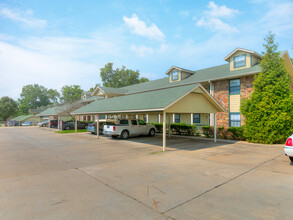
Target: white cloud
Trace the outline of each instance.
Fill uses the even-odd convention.
[[[262,18],[258,21],[258,27],[262,27],[264,29],[272,31],[275,33],[284,35],[289,30],[293,30],[292,13],[293,15],[293,2],[288,1],[282,2],[277,1],[277,2],[272,1],[268,1],[263,3],[262,6],[263,7],[268,9],[264,14]],[[291,33],[287,33],[291,38]]]
[[[13,10],[6,7],[4,7],[0,9],[0,16],[7,18],[13,21],[18,22],[25,26],[25,27],[36,28],[42,28],[46,26],[47,25],[47,21],[45,20],[34,18],[33,13],[31,10],[23,11],[25,12],[18,10]]]
[[[226,5],[220,6],[216,5],[213,1],[210,1],[208,5],[209,11],[206,11],[207,15],[213,17],[219,17],[217,18],[224,17],[230,17],[238,13],[238,10],[232,9],[229,8],[225,6]]]
[[[142,57],[146,55],[149,55],[154,53],[154,49],[152,48],[141,45],[137,46],[135,45],[131,45],[130,49],[134,52],[138,54],[138,55]]]
[[[144,21],[140,20],[136,14],[133,14],[132,17],[129,17],[123,16],[123,19],[126,25],[128,26],[132,33],[142,36],[143,36],[147,37],[151,39],[160,40],[158,41],[164,40],[165,36],[161,30],[154,24],[153,23],[148,27]]]
[[[226,19],[232,17],[238,13],[239,13],[238,10],[228,8],[225,5],[221,6],[216,5],[213,1],[210,1],[207,7],[208,7],[209,10],[204,11],[203,16],[197,21],[196,25],[199,27],[204,27],[209,29],[213,31],[217,31],[225,33],[230,33],[239,31],[234,27],[223,21],[222,19]]]

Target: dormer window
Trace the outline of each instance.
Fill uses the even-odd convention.
[[[236,68],[245,67],[246,65],[246,54],[242,54],[244,55],[235,56],[234,59],[234,68]]]
[[[177,81],[179,78],[179,72],[177,71],[173,71],[171,74],[171,80],[173,81]]]

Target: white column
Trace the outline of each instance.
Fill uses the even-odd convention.
[[[171,138],[171,114],[168,114],[168,128],[169,130],[168,137]]]
[[[175,123],[175,114],[173,114],[173,123]]]
[[[160,114],[158,114],[158,120],[159,118],[158,123],[161,123],[160,118]]]
[[[214,142],[218,141],[217,140],[217,128],[216,117],[216,113],[214,113]]]
[[[50,128],[50,117],[48,123],[48,128]]]
[[[163,115],[163,151],[167,150],[166,149],[166,113],[164,110]]]
[[[99,140],[99,115],[97,118],[97,137]]]
[[[147,124],[149,120],[149,115],[147,113],[146,118],[147,122],[146,120]]]
[[[77,134],[77,121],[75,116],[75,134]]]
[[[193,113],[191,113],[191,120],[190,124],[193,125]]]

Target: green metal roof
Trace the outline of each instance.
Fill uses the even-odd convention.
[[[12,119],[12,120],[17,121],[22,121],[32,117],[36,115],[31,114],[29,115],[22,115]]]
[[[45,110],[46,111],[41,112],[35,116],[45,116],[56,115],[62,112],[64,110],[60,110],[62,109],[58,106],[54,106],[56,107],[52,107]]]
[[[200,84],[192,84],[192,85],[173,87],[165,89],[151,91],[123,96],[118,96],[120,97],[98,100],[76,110],[71,113],[75,114],[91,113],[114,112],[121,112],[147,110],[162,109],[164,108],[194,88],[195,88]]]

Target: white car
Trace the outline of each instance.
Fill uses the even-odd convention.
[[[154,125],[148,124],[141,120],[133,119],[127,120],[129,119],[123,119],[125,120],[120,120],[118,124],[116,125],[104,125],[103,134],[111,136],[114,138],[119,136],[123,139],[127,139],[130,136],[134,136],[145,135],[154,136],[156,131],[156,129]]]
[[[285,155],[288,156],[292,163],[293,161],[293,135],[291,135],[286,141],[286,143],[284,149]]]

